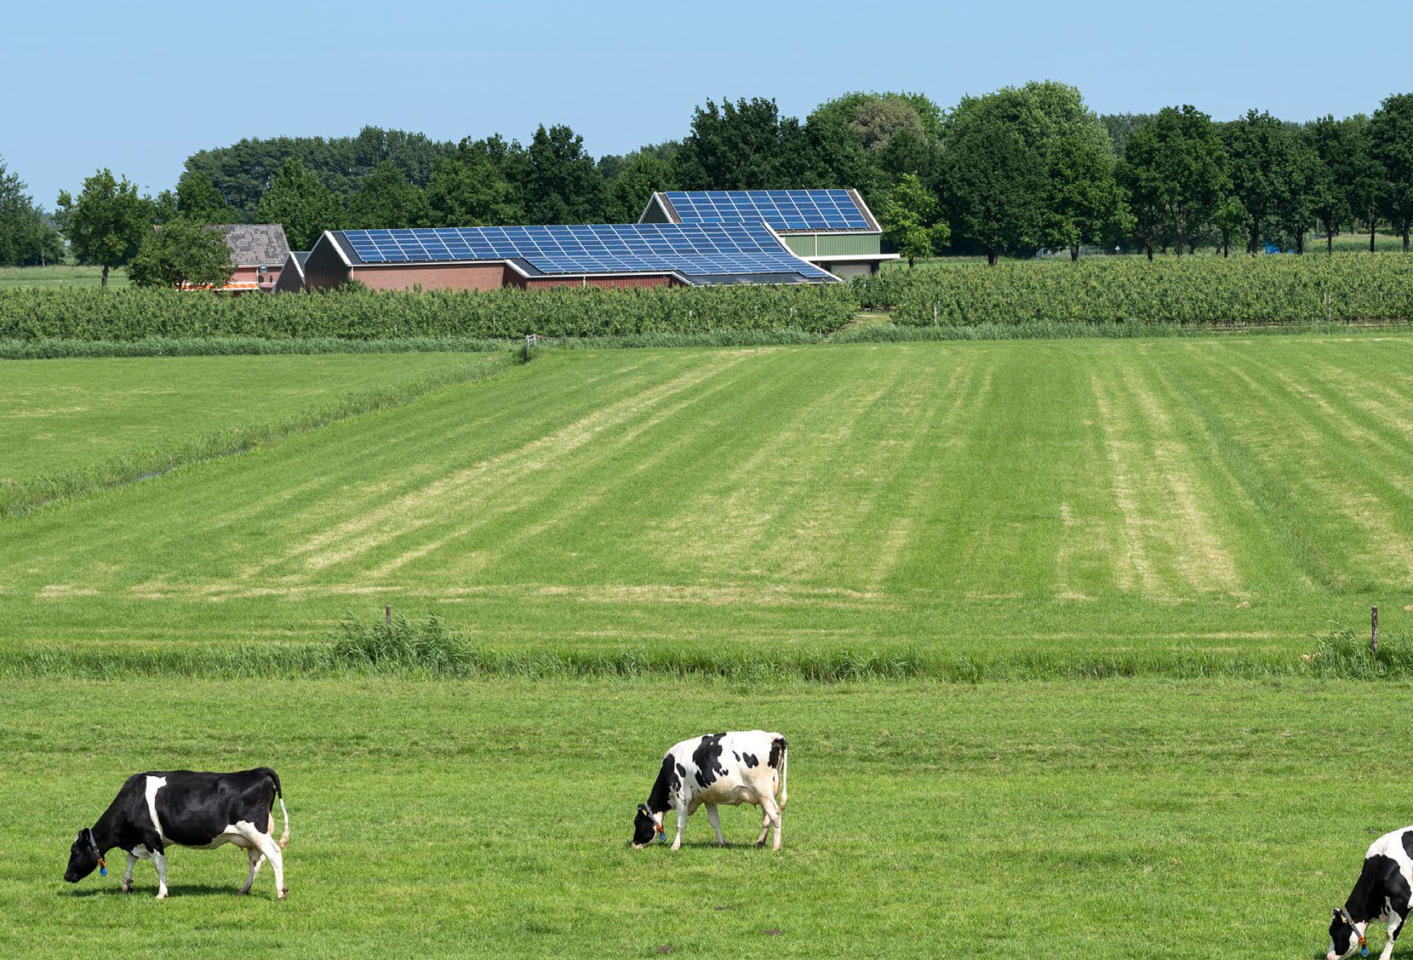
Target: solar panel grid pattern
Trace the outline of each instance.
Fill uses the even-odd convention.
[[[792,256],[760,222],[731,224],[658,224],[433,228],[344,231],[344,236],[364,263],[418,263],[479,260],[523,259],[545,274],[586,274],[676,272],[688,276],[770,273],[797,273],[814,279],[827,279],[826,273]]]
[[[873,228],[847,190],[825,190],[693,191],[667,191],[666,195],[682,223],[733,223],[763,220],[776,230],[869,230]]]

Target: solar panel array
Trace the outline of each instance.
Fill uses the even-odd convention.
[[[682,223],[735,223],[762,220],[777,230],[875,230],[847,190],[816,190],[694,191],[667,191],[666,195]]]
[[[454,261],[523,259],[547,275],[678,272],[688,277],[772,273],[798,273],[810,279],[829,280],[829,275],[791,255],[761,222],[718,224],[652,224],[348,230],[343,235],[363,263],[419,263]]]

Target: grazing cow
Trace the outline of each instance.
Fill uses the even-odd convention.
[[[1407,827],[1381,836],[1368,848],[1360,875],[1344,906],[1334,909],[1330,929],[1330,947],[1326,960],[1343,960],[1360,947],[1367,955],[1366,936],[1368,924],[1375,920],[1387,922],[1387,939],[1379,960],[1389,960],[1397,937],[1410,913],[1410,902],[1413,898],[1413,827]]]
[[[718,819],[718,805],[754,804],[763,808],[763,826],[756,845],[763,846],[770,827],[774,829],[774,849],[781,849],[781,813],[787,801],[786,784],[787,741],[777,733],[749,731],[705,735],[678,743],[667,751],[647,802],[638,806],[632,845],[637,850],[649,844],[656,834],[665,838],[663,818],[668,809],[676,810],[676,838],[670,849],[679,850],[687,817],[705,803],[708,817],[720,845],[725,845]]]
[[[158,899],[167,897],[165,849],[169,843],[208,850],[230,843],[247,850],[250,871],[240,894],[248,894],[262,865],[268,858],[274,871],[277,899],[284,899],[289,889],[284,885],[282,852],[289,840],[289,824],[278,775],[265,767],[234,773],[199,773],[179,771],[139,773],[129,778],[94,826],[80,831],[73,845],[64,879],[73,884],[100,867],[106,875],[105,853],[116,847],[128,853],[122,892],[131,892],[133,867],[138,859],[151,859],[159,878]],[[273,838],[273,802],[278,798],[284,826],[278,841]]]

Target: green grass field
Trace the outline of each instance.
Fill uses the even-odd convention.
[[[0,523],[0,619],[12,644],[301,642],[320,636],[345,613],[436,612],[484,646],[507,649],[690,652],[708,657],[848,649],[974,657],[1114,652],[1146,657],[1257,655],[1293,659],[1336,621],[1358,626],[1380,602],[1388,631],[1406,631],[1413,594],[1413,341],[1399,335],[1079,343],[1035,342],[552,353],[533,364],[263,448]],[[75,361],[71,405],[104,409],[113,361]],[[94,420],[56,425],[56,444],[79,447],[93,437]],[[157,359],[149,389],[169,385]],[[31,470],[21,449],[8,470]]]
[[[97,287],[101,286],[102,267],[71,265],[15,267],[0,267],[0,288],[16,288]],[[119,288],[127,286],[129,282],[125,269],[120,267],[109,270],[109,288]]]
[[[1310,958],[1325,950],[1328,912],[1351,888],[1369,840],[1410,820],[1381,732],[1405,728],[1408,686],[1146,681],[961,686],[924,684],[739,686],[714,683],[189,682],[100,683],[51,680],[8,684],[0,738],[11,774],[1,781],[0,872],[0,951],[6,958],[273,954],[291,957],[653,957],[666,946],[687,957],[933,957],[983,953],[1021,957]],[[274,902],[268,866],[250,898],[237,897],[246,861],[234,848],[169,853],[170,900],[157,902],[151,864],[139,863],[132,896],[117,891],[123,858],[73,887],[60,881],[74,832],[96,819],[129,773],[155,768],[236,769],[270,762],[280,772],[292,821],[285,903]],[[646,797],[662,750],[679,738],[711,728],[763,725],[791,738],[784,850],[756,850],[754,808],[722,808],[728,850],[716,848],[703,812],[691,819],[683,851],[627,849],[634,805]]]
[[[0,403],[0,450],[6,450],[0,477],[18,480],[81,468],[95,461],[178,438],[255,423],[307,406],[381,383],[409,380],[466,365],[464,354],[387,354],[249,357],[146,358],[9,361],[3,363],[5,390]]]

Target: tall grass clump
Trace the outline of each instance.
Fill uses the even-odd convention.
[[[330,651],[333,666],[365,671],[424,672],[433,675],[467,675],[472,669],[474,652],[471,643],[461,633],[448,628],[434,613],[424,622],[416,622],[399,613],[383,621],[365,621],[352,614],[346,615],[341,622]]]

